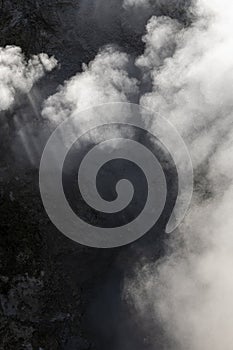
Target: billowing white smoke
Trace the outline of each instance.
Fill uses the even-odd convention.
[[[56,66],[57,62],[53,57],[49,58],[46,54],[42,54],[36,55],[27,61],[26,61],[21,49],[21,48],[14,46],[7,46],[4,48],[0,47],[0,111],[8,109],[14,102],[15,97],[18,92],[24,93],[28,93],[31,89],[33,85],[37,80],[43,76],[45,71],[50,71]]]
[[[121,101],[123,102],[138,94],[137,80],[129,76],[128,72],[130,68],[130,59],[128,55],[118,51],[112,47],[107,47],[99,52],[95,59],[87,66],[83,64],[83,73],[79,73],[67,82],[66,82],[64,87],[61,87],[59,92],[49,98],[45,103],[42,115],[57,123],[58,123],[65,119],[71,112],[82,110],[95,105],[103,103]]]
[[[233,113],[232,89],[233,85],[233,41],[232,36],[233,26],[232,3],[228,0],[199,0],[195,9],[198,19],[194,25],[189,28],[178,31],[174,29],[173,43],[177,48],[171,57],[166,58],[159,68],[157,63],[157,46],[161,50],[160,43],[164,41],[165,45],[162,49],[167,50],[167,35],[158,37],[153,30],[153,23],[158,23],[158,19],[152,18],[148,28],[148,33],[145,38],[146,48],[145,54],[137,60],[137,64],[148,74],[148,70],[153,83],[153,91],[141,97],[141,103],[157,111],[170,119],[182,134],[189,148],[196,172],[197,186],[190,212],[181,228],[171,238],[172,253],[168,256],[155,264],[150,264],[139,268],[136,280],[126,282],[126,290],[133,298],[141,315],[145,317],[148,306],[154,310],[155,322],[161,323],[168,335],[173,339],[174,349],[207,350],[231,350],[233,345],[233,280],[232,276],[233,264],[233,222],[232,218],[233,204],[233,178],[232,174],[233,148],[233,131],[232,127]]]
[[[223,14],[226,4],[216,7],[216,12],[207,12],[206,0],[202,0],[196,11],[199,16],[198,21],[191,27],[177,31],[177,26],[173,20],[152,18],[148,26],[148,33],[145,37],[146,47],[144,55],[137,60],[137,64],[145,73],[149,71],[153,84],[153,91],[141,97],[141,104],[149,106],[170,119],[174,123],[190,145],[190,150],[193,154],[193,162],[199,163],[209,156],[215,144],[219,143],[221,135],[228,131],[231,118],[231,109],[233,104],[231,94],[233,79],[232,67],[233,47],[233,41],[231,35],[232,25],[228,19],[227,8],[225,19]],[[175,54],[170,57],[171,47],[176,47]],[[161,58],[166,60],[161,66]],[[213,8],[215,3],[211,2]]]
[[[176,37],[181,29],[181,25],[175,20],[168,17],[152,17],[147,26],[147,33],[143,39],[146,45],[144,54],[136,60],[136,65],[144,72],[145,76],[144,78],[148,79],[148,75],[150,75],[152,80],[154,76],[153,72],[156,68],[157,71],[161,65],[162,67],[164,60],[172,55],[176,47]]]
[[[125,291],[133,299],[139,313],[145,318],[148,307],[154,311],[155,323],[160,323],[174,344],[173,349],[186,350],[232,350],[233,342],[233,280],[232,276],[233,262],[233,222],[232,218],[233,204],[233,147],[232,143],[233,137],[232,121],[233,117],[233,101],[232,97],[233,85],[233,8],[230,0],[199,0],[193,10],[196,20],[190,27],[183,27],[177,21],[164,17],[150,19],[144,41],[146,46],[144,54],[136,59],[135,64],[142,72],[144,81],[152,84],[151,93],[141,93],[140,103],[168,118],[179,130],[186,142],[194,164],[196,179],[196,189],[190,211],[179,231],[172,235],[170,241],[172,253],[157,263],[139,266],[135,280],[126,281]],[[88,67],[84,67],[84,72],[75,76],[62,87],[58,93],[47,100],[43,112],[44,116],[59,122],[74,110],[79,110],[103,102],[131,100],[138,92],[137,81],[128,74],[131,68],[130,58],[125,54],[112,48],[102,50]],[[142,6],[142,1],[125,0],[124,7]]]

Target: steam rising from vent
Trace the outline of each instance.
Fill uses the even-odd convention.
[[[14,46],[7,46],[4,48],[0,47],[0,111],[6,110],[14,103],[15,95],[19,92],[24,93],[28,93],[31,89],[34,83],[43,76],[45,71],[50,71],[56,66],[57,62],[54,58],[50,58],[45,54],[34,55],[31,59],[27,62],[22,52],[21,48]]]

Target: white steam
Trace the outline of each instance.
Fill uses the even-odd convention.
[[[142,82],[152,86],[151,91],[147,93],[141,92],[140,103],[168,118],[177,128],[183,137],[190,151],[196,176],[196,189],[190,211],[179,231],[171,235],[170,244],[172,253],[157,263],[139,266],[135,280],[126,281],[125,290],[135,303],[139,314],[145,318],[148,307],[153,311],[155,324],[160,323],[174,345],[173,349],[186,350],[233,350],[233,280],[232,276],[233,264],[233,172],[233,131],[232,127],[233,113],[233,101],[232,97],[233,85],[233,6],[231,0],[199,0],[193,8],[193,16],[197,18],[192,25],[186,27],[168,17],[152,17],[147,24],[147,32],[143,39],[145,43],[145,53],[133,62],[129,56],[113,48],[103,49],[88,67],[84,66],[84,72],[75,76],[62,87],[58,93],[48,99],[44,105],[43,116],[58,123],[74,111],[105,102],[133,100],[139,93],[139,82],[132,77],[135,67],[142,72]],[[150,1],[125,0],[123,5],[125,9],[149,6]],[[172,1],[157,2],[170,5]],[[154,349],[158,348],[154,339]]]
[[[21,48],[14,46],[7,46],[4,48],[0,47],[0,111],[8,109],[14,102],[16,94],[20,92],[23,93],[28,93],[31,89],[33,85],[37,80],[43,76],[45,71],[51,71],[55,67],[57,63],[54,57],[50,58],[45,54],[41,54],[33,56],[27,62],[22,52]]]

